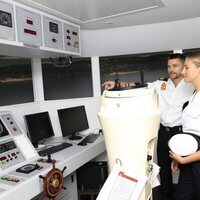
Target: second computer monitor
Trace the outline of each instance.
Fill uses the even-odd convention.
[[[77,134],[81,131],[85,130],[89,128],[85,107],[83,105],[81,106],[74,107],[68,108],[66,108],[58,110],[58,114],[62,132],[63,137],[68,136],[70,135],[69,139],[73,140],[77,140],[83,138]]]

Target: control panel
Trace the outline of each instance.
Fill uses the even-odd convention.
[[[45,47],[49,47],[59,49],[61,49],[62,51],[63,47],[62,30],[62,23],[59,21],[49,18],[45,16],[43,17],[44,33],[44,43]]]
[[[40,14],[35,13],[24,9],[19,7],[16,7],[17,20],[18,34],[18,40],[23,43],[29,45],[38,46],[42,45],[42,33],[41,22],[41,18]]]
[[[12,165],[14,165],[23,161],[24,161],[24,158],[21,152],[17,146],[16,145],[14,141],[9,139],[10,140],[1,141],[0,144],[0,168],[3,169],[4,169]]]
[[[36,151],[27,137],[22,131],[18,125],[11,112],[0,112],[0,171],[2,171],[11,167],[11,168],[17,164],[21,163],[26,160],[33,157],[38,155]]]
[[[18,186],[23,182],[24,183],[30,178],[41,173],[43,171],[51,168],[51,163],[42,163],[37,162],[39,156],[27,136],[20,127],[12,113],[8,111],[0,112],[0,200],[1,198],[1,194],[6,193],[4,192],[10,191]],[[9,195],[8,199],[12,199]],[[27,199],[29,198],[24,198]]]
[[[15,40],[15,36],[14,21],[14,17],[13,6],[9,4],[4,2],[0,2],[0,38],[10,40]]]
[[[80,53],[79,35],[79,31],[78,27],[77,27],[67,24],[64,23],[64,38],[65,50],[74,52],[79,53]]]
[[[0,44],[9,45],[7,51],[7,48],[2,48],[3,54],[7,55],[7,52],[11,53],[16,52],[16,48],[12,48],[12,46],[16,47],[20,47],[19,55],[27,57],[28,56],[35,54],[44,56],[43,52],[45,55],[50,51],[57,56],[54,57],[60,56],[60,53],[67,54],[81,55],[80,38],[80,25],[74,24],[70,22],[49,13],[46,13],[40,10],[30,6],[25,5],[15,0],[0,0]],[[30,51],[27,49],[31,49]]]
[[[18,135],[22,133],[20,129],[17,124],[13,118],[13,116],[9,113],[5,113],[7,114],[2,114],[1,116],[9,131],[13,136]],[[4,129],[6,132],[5,126]]]

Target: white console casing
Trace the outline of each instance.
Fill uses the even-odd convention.
[[[147,177],[147,181],[142,193],[140,197],[141,200],[145,200],[150,198],[152,191],[152,181],[151,181],[153,161],[154,146],[158,131],[160,119],[160,111],[158,108],[156,95],[154,89],[150,89],[145,87],[146,88],[140,88],[127,90],[115,91],[104,91],[102,98],[102,105],[99,113],[98,114],[103,131],[105,140],[110,170],[114,170],[113,169],[117,161],[124,167],[128,168],[134,172],[141,174]]]

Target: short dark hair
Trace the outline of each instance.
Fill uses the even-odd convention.
[[[173,53],[175,54],[171,54],[168,56],[168,60],[175,59],[180,59],[181,62],[184,63],[185,59],[186,58],[184,54],[178,53]]]

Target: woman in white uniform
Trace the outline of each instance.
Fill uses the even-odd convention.
[[[170,151],[170,156],[174,159],[172,163],[172,168],[175,172],[180,168],[180,173],[179,177],[177,190],[175,196],[175,200],[200,200],[200,52],[196,53],[187,54],[182,73],[184,77],[185,82],[192,83],[195,88],[195,92],[190,99],[187,107],[183,111],[182,118],[183,132],[194,136],[198,143],[198,150],[194,153],[184,157],[178,155]]]

